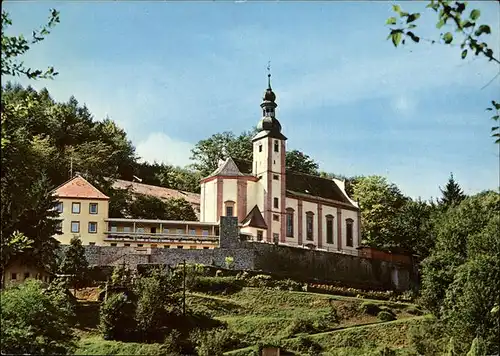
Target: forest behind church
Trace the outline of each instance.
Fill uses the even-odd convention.
[[[109,118],[94,118],[90,109],[71,96],[67,102],[55,102],[46,89],[39,91],[8,82],[1,89],[2,132],[1,141],[1,200],[2,268],[12,259],[20,256],[27,257],[50,269],[54,268],[57,243],[54,238],[56,227],[53,219],[55,201],[49,192],[70,177],[70,169],[81,174],[110,197],[110,216],[115,217],[160,218],[192,220],[194,212],[187,202],[180,199],[164,201],[149,197],[132,198],[131,192],[112,189],[112,179],[132,180],[134,176],[140,177],[143,183],[199,193],[199,179],[215,169],[224,152],[230,156],[251,161],[251,139],[254,129],[239,134],[230,132],[217,133],[197,143],[192,151],[192,166],[176,167],[167,164],[141,162],[125,131]],[[471,196],[466,196],[453,176],[442,187],[442,196],[434,201],[415,200],[404,195],[396,185],[381,176],[343,177],[340,172],[331,173],[323,172],[313,158],[300,151],[289,151],[287,155],[287,168],[308,174],[346,179],[348,192],[360,205],[362,216],[362,238],[364,244],[384,249],[409,251],[417,256],[421,272],[420,302],[436,316],[436,325],[422,332],[442,340],[454,340],[456,349],[466,349],[478,336],[492,352],[498,352],[500,276],[500,198],[497,192],[487,191]],[[25,71],[2,60],[2,75],[12,73],[36,77],[53,76],[53,72]],[[12,47],[6,55],[2,36],[2,57],[15,59],[17,41],[10,41]]]

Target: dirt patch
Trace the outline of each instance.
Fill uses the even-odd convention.
[[[84,301],[98,301],[99,293],[102,291],[97,287],[87,287],[89,288],[85,288],[78,290],[77,289],[76,295],[77,299]]]

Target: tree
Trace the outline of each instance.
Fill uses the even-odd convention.
[[[16,59],[27,52],[31,46],[45,39],[55,25],[60,22],[59,16],[59,12],[51,8],[50,13],[49,22],[38,30],[33,31],[31,40],[27,40],[23,35],[15,36],[10,36],[6,35],[6,29],[12,25],[12,21],[6,11],[2,11],[2,26],[1,75],[19,76],[23,75],[31,79],[48,78],[52,78],[58,74],[53,67],[49,67],[45,72],[39,69],[34,70],[25,66],[23,62]]]
[[[137,195],[129,207],[130,214],[133,218],[146,219],[176,220],[191,221],[195,221],[197,218],[192,206],[185,199],[179,198],[172,198],[163,200],[153,196]]]
[[[431,0],[426,7],[437,13],[437,20],[436,27],[440,29],[447,25],[451,30],[440,34],[439,40],[426,40],[432,43],[440,42],[447,45],[455,45],[460,43],[461,53],[461,58],[465,59],[469,53],[473,55],[487,58],[490,61],[500,65],[500,60],[495,55],[493,49],[485,42],[485,35],[491,35],[491,29],[489,25],[480,23],[479,20],[481,14],[479,9],[472,9],[470,12],[466,11],[468,6],[467,2],[460,1],[440,0]],[[409,38],[415,43],[419,43],[422,38],[415,34],[416,23],[422,14],[418,13],[410,13],[403,11],[399,5],[393,5],[393,10],[397,16],[388,18],[386,24],[391,26],[390,33],[387,39],[391,39],[395,47],[401,44],[405,44]],[[492,118],[497,126],[492,127],[492,135],[496,143],[500,144],[500,129],[497,123],[499,122],[500,102],[492,101],[492,106],[487,108],[487,110],[496,112]]]
[[[483,341],[481,337],[475,337],[471,345],[471,347],[468,353],[467,352],[467,356],[486,356],[487,354],[486,350],[486,346]]]
[[[76,295],[76,291],[79,285],[80,285],[85,281],[86,275],[88,271],[88,264],[87,260],[85,256],[85,250],[80,239],[74,236],[70,241],[70,246],[65,252],[63,259],[59,268],[62,274],[70,275],[69,280],[73,287]]]
[[[296,150],[286,151],[286,168],[292,171],[313,175],[320,175],[318,170],[319,166],[317,162],[315,162],[312,158],[300,151]]]
[[[498,339],[493,336],[499,334],[497,316],[491,313],[500,294],[500,238],[498,234],[500,230],[500,194],[490,191],[466,198],[459,205],[451,207],[440,214],[434,225],[436,241],[433,251],[422,263],[422,300],[425,306],[445,322],[448,333],[470,343],[474,337],[479,336],[487,342],[489,349],[498,352]]]
[[[29,280],[19,285],[3,290],[0,297],[1,309],[1,354],[71,354],[75,347],[75,337],[71,328],[70,320],[72,309],[63,289],[58,288],[44,289],[41,282],[36,280]]]
[[[378,176],[361,177],[353,189],[353,199],[358,201],[361,211],[361,227],[363,242],[371,246],[381,248],[387,248],[397,246],[397,240],[394,228],[394,220],[404,203],[406,199],[395,185],[388,182],[384,177]]]
[[[455,182],[452,172],[448,181],[446,185],[444,190],[440,188],[440,190],[443,196],[441,200],[438,201],[439,205],[446,207],[458,205],[466,197],[459,185],[459,184]]]

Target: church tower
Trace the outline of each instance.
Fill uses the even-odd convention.
[[[252,140],[253,144],[253,160],[252,173],[259,178],[259,184],[263,192],[259,206],[262,210],[265,221],[267,225],[267,241],[276,243],[285,241],[285,233],[286,183],[285,168],[286,142],[287,138],[281,133],[281,125],[276,118],[276,96],[271,87],[271,75],[269,72],[268,77],[268,86],[264,94],[263,101],[260,105],[262,109],[262,117],[257,126],[258,132]]]

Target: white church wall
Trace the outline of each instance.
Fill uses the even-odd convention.
[[[322,223],[323,239],[322,237],[323,247],[330,249],[337,249],[338,247],[337,241],[338,237],[338,231],[337,227],[338,225],[337,208],[325,205],[322,205]],[[327,243],[327,215],[333,215],[333,239],[332,243]]]
[[[218,221],[217,212],[217,189],[216,180],[210,180],[212,181],[205,182],[201,184],[200,208],[201,210],[200,217],[200,221],[209,222],[213,222]]]
[[[317,245],[318,241],[318,213],[317,204],[311,202],[303,201],[303,213],[302,220],[303,218],[302,240],[303,244],[314,243],[312,244]],[[313,219],[313,239],[308,241],[307,237],[307,212],[311,212],[314,214]]]

